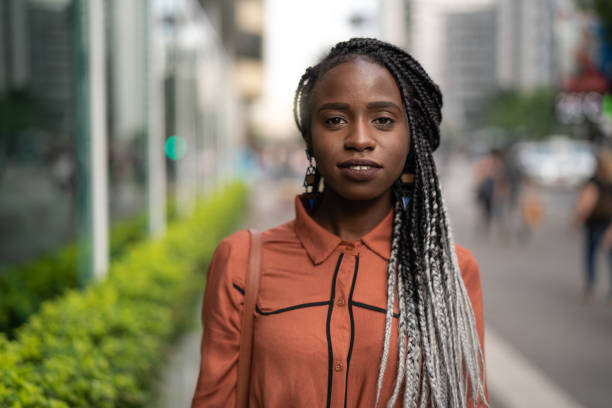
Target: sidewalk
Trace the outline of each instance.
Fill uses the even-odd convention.
[[[198,302],[198,310],[194,312],[195,321],[192,329],[181,337],[170,354],[164,376],[161,380],[160,395],[155,408],[174,408],[189,407],[197,379],[199,369],[200,343],[202,327],[199,318],[199,306],[202,302]],[[283,223],[293,218],[294,212],[293,201],[289,201],[290,191],[288,191],[284,200],[278,200],[278,185],[258,184],[258,188],[251,193],[250,208],[243,222],[237,229],[250,228],[264,230]],[[299,192],[299,182],[297,182],[296,194]]]
[[[477,225],[473,191],[471,186],[471,164],[460,155],[445,162],[446,166],[443,170],[442,185],[457,242],[470,249],[479,264],[482,280],[486,326],[485,345],[489,391],[495,402],[509,408],[529,406],[548,407],[608,407],[610,399],[609,382],[612,359],[609,350],[611,338],[609,328],[611,309],[600,303],[588,307],[580,303],[581,257],[581,234],[569,231],[569,218],[572,214],[573,196],[572,191],[556,190],[542,190],[542,197],[545,207],[545,221],[529,240],[515,235],[502,237],[495,228],[487,237]]]

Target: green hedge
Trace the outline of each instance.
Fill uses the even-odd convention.
[[[163,239],[135,244],[122,258],[112,264],[108,278],[82,292],[70,291],[58,299],[43,304],[40,312],[32,316],[28,322],[16,330],[16,339],[12,342],[0,333],[0,407],[42,408],[77,407],[140,407],[150,402],[153,382],[163,360],[164,352],[176,334],[190,321],[195,302],[202,290],[205,278],[203,273],[217,243],[228,232],[243,209],[246,191],[240,183],[225,188],[198,206],[192,218],[170,224]]]
[[[21,265],[8,267],[0,271],[0,332],[7,333],[10,337],[14,329],[22,325],[33,313],[37,312],[42,302],[61,295],[65,290],[78,287],[77,260],[77,249],[76,244],[71,244],[53,253],[45,255]],[[133,218],[120,221],[113,225],[110,232],[110,255],[112,260],[122,255],[125,247],[146,237],[146,216],[142,214]],[[169,201],[167,212],[174,215],[174,203]]]

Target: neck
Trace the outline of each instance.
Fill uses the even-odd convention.
[[[315,221],[324,228],[338,236],[345,241],[353,241],[359,239],[373,229],[388,214],[392,207],[392,195],[390,190],[381,196],[371,200],[354,201],[345,199],[327,188],[324,192],[320,202],[312,216]]]

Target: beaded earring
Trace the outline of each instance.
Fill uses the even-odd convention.
[[[402,200],[403,209],[407,209],[410,203],[412,193],[414,184],[414,175],[416,163],[415,163],[413,150],[412,149],[408,155],[406,163],[402,174],[399,180],[398,198]]]
[[[305,188],[305,192],[304,196],[306,199],[310,210],[312,210],[314,206],[315,202],[315,196],[318,191],[318,187],[320,176],[316,168],[312,155],[308,149],[306,149],[306,155],[309,162],[309,166],[307,168],[303,184]]]

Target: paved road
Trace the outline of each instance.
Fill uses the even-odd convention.
[[[194,323],[194,327],[179,340],[168,356],[168,363],[159,384],[159,396],[155,404],[155,408],[168,408],[189,407],[195,386],[199,368],[201,325],[199,321],[199,307],[194,313],[198,318]],[[294,192],[299,193],[299,181],[294,182],[270,184],[262,183],[257,183],[258,189],[253,191],[248,214],[238,229],[247,228],[254,228],[260,230],[264,230],[285,222],[293,218],[294,206],[292,199]]]
[[[485,318],[488,327],[517,351],[551,381],[585,407],[602,408],[612,406],[612,307],[606,303],[604,296],[609,287],[609,274],[604,259],[600,258],[598,298],[594,304],[584,305],[580,298],[582,282],[581,234],[570,230],[569,222],[572,206],[572,192],[544,192],[543,197],[547,207],[545,224],[529,241],[503,238],[495,233],[486,236],[476,228],[475,216],[470,189],[470,166],[462,158],[454,158],[443,171],[443,185],[457,241],[472,250],[480,266],[483,283]]]

